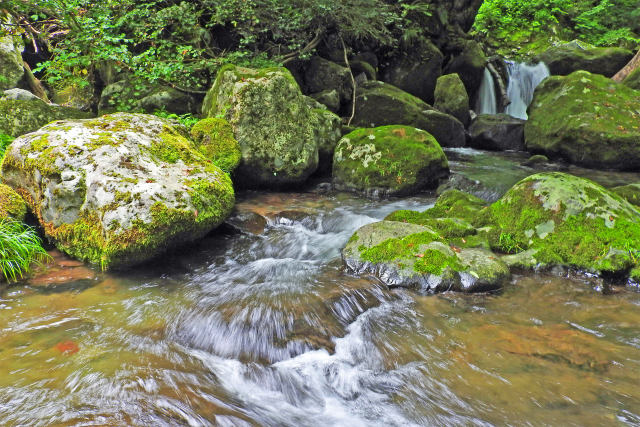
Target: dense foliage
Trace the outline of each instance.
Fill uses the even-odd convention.
[[[0,272],[4,278],[9,281],[13,281],[19,278],[30,269],[30,266],[35,262],[40,262],[46,260],[49,256],[43,248],[37,233],[33,228],[20,222],[8,218],[0,219]]]
[[[640,8],[638,0],[531,0],[527,1],[509,0],[485,0],[478,14],[475,24],[475,29],[489,39],[504,47],[512,48],[521,47],[536,50],[542,49],[555,41],[581,40],[599,46],[612,46],[616,45],[632,47],[640,42]]]
[[[431,13],[428,1],[405,0],[397,1],[371,0],[91,0],[43,0],[36,2],[24,0],[0,0],[0,11],[4,9],[12,18],[10,26],[33,41],[34,48],[46,51],[50,59],[40,64],[38,71],[45,71],[48,83],[74,81],[86,85],[95,71],[132,72],[150,82],[168,83],[177,87],[206,88],[216,70],[225,63],[263,65],[278,63],[309,53],[328,32],[338,34],[349,42],[368,40],[384,45],[393,45],[402,37],[415,33],[420,17]]]

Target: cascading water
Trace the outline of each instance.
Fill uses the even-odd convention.
[[[526,111],[533,98],[533,94],[535,89],[544,79],[550,75],[548,68],[543,62],[533,65],[522,63],[507,61],[507,68],[508,78],[507,93],[510,103],[503,112],[517,118],[526,119],[528,118]],[[495,90],[495,83],[489,70],[485,68],[482,82],[479,91],[478,99],[476,105],[476,110],[478,114],[496,114],[502,111],[498,111]]]
[[[476,108],[476,112],[479,114],[497,114],[497,108],[495,86],[493,78],[489,70],[485,68],[482,82],[479,91]]]
[[[527,119],[527,109],[533,98],[533,94],[535,89],[544,79],[550,75],[548,67],[542,62],[535,65],[530,65],[523,63],[507,62],[508,78],[507,96],[511,102],[507,107],[505,112],[514,117],[523,119]]]

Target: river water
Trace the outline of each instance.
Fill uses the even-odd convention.
[[[157,261],[128,272],[103,274],[55,254],[56,264],[29,281],[0,290],[0,424],[14,426],[62,425],[221,426],[269,425],[278,426],[543,425],[640,425],[640,293],[629,287],[604,288],[597,280],[575,276],[529,273],[517,275],[502,292],[477,295],[454,294],[422,295],[403,289],[388,289],[372,279],[352,277],[341,270],[340,250],[355,230],[398,209],[426,209],[436,201],[433,193],[400,200],[373,201],[346,194],[311,190],[297,193],[247,193],[239,195],[237,209],[245,219],[240,232],[227,228]],[[452,169],[474,184],[474,192],[495,199],[517,180],[535,171],[519,166],[523,154],[493,154],[467,149],[449,150]],[[591,177],[609,186],[639,180],[640,176],[571,169],[572,173]]]

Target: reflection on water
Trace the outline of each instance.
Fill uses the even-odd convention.
[[[428,195],[399,201],[373,202],[342,194],[248,194],[240,198],[238,209],[267,217],[264,234],[228,232],[211,236],[192,247],[125,274],[100,274],[59,258],[58,267],[29,282],[0,292],[0,424],[5,425],[376,425],[453,425],[532,424],[608,425],[640,423],[640,293],[621,288],[606,297],[579,279],[535,274],[519,276],[500,294],[422,296],[406,290],[388,290],[374,281],[347,276],[341,271],[340,250],[355,229],[400,208],[425,209],[435,200]],[[495,165],[509,177],[522,169],[512,160],[509,167]],[[491,187],[498,194],[504,180],[499,177]],[[492,166],[479,163],[477,171]]]

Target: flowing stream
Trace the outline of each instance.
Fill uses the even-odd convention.
[[[454,294],[421,295],[406,289],[388,289],[372,279],[351,277],[341,269],[340,251],[355,229],[399,209],[427,209],[436,199],[432,193],[401,200],[372,201],[345,194],[310,190],[297,193],[246,193],[239,196],[237,211],[243,215],[243,232],[222,229],[196,244],[129,272],[102,274],[55,253],[57,264],[26,282],[0,290],[0,425],[19,426],[61,425],[210,426],[278,426],[543,425],[637,425],[640,421],[640,292],[622,286],[603,296],[598,280],[529,273],[517,275],[501,293],[475,295]],[[514,182],[536,171],[519,165],[524,154],[491,154],[467,148],[448,150],[452,169],[475,185],[474,192],[495,199]],[[570,172],[594,178],[608,186],[640,179],[638,174],[616,174],[574,168]]]

